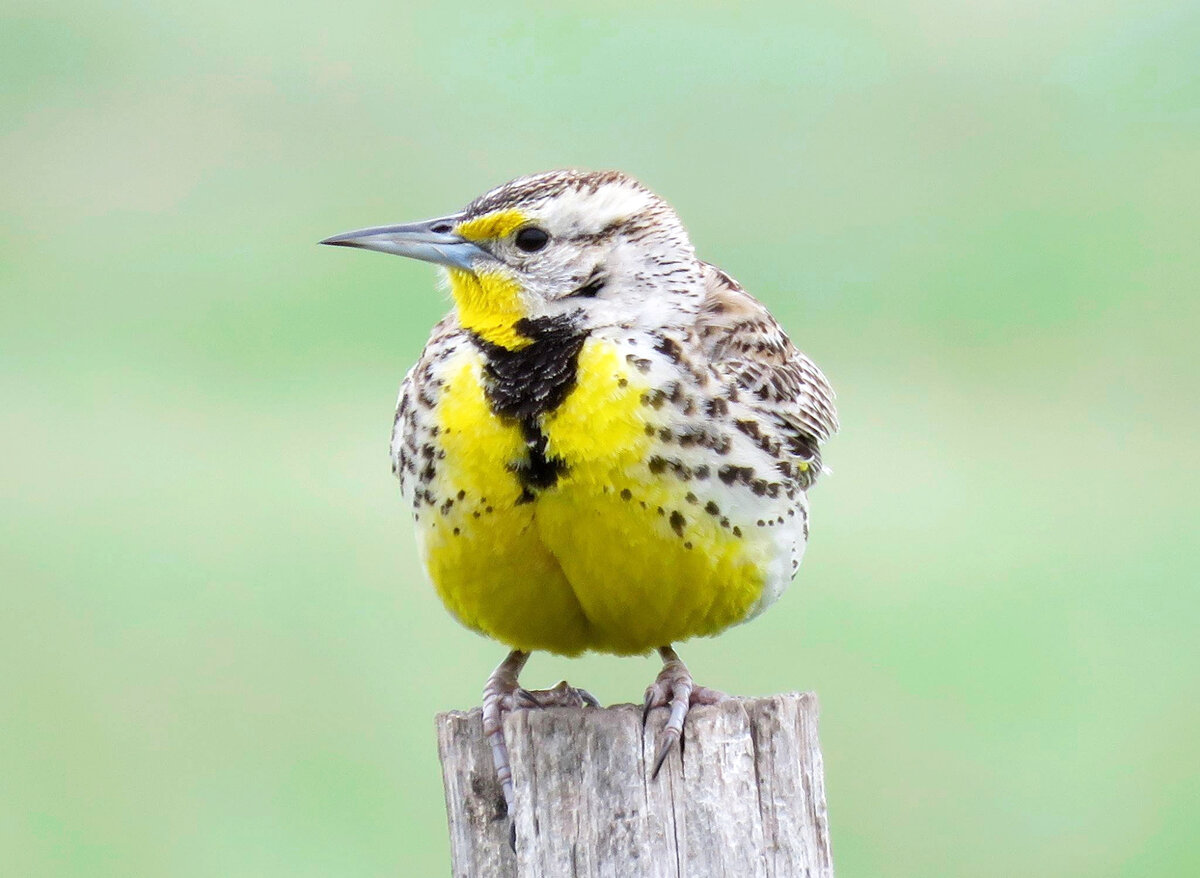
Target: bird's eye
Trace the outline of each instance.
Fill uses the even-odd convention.
[[[528,226],[521,229],[516,233],[515,242],[518,248],[526,252],[536,252],[545,247],[549,240],[549,234],[542,229],[534,226]]]

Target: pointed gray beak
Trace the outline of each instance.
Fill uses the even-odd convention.
[[[495,256],[452,231],[462,219],[462,213],[430,220],[407,224],[363,229],[345,233],[322,240],[319,244],[359,248],[408,257],[451,267],[472,271],[483,261],[495,262]]]

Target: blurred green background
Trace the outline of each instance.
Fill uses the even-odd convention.
[[[1200,8],[1194,3],[901,2],[747,5],[617,3],[583,16],[558,4],[294,3],[5,0],[0,28],[0,524],[0,872],[15,876],[368,876],[445,874],[449,867],[432,714],[472,704],[503,649],[455,626],[424,582],[386,452],[396,387],[447,304],[427,265],[315,247],[317,239],[354,227],[439,215],[514,175],[561,166],[626,169],[676,204],[700,250],[769,304],[839,389],[843,429],[826,453],[835,474],[815,489],[812,548],[791,593],[759,621],[682,650],[702,683],[745,694],[814,688],[819,694],[835,857],[841,876],[1180,875],[1200,873],[1200,617],[1197,482],[1200,177]],[[535,656],[526,677],[535,686],[567,676],[608,701],[638,700],[657,663],[595,656],[573,661]]]

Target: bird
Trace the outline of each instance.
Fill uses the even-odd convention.
[[[483,688],[483,725],[508,812],[514,813],[514,795],[502,717],[512,710],[550,705],[600,706],[589,693],[566,684],[532,693],[517,680],[531,653],[643,655],[657,649],[663,668],[644,693],[643,723],[653,708],[670,708],[652,763],[654,777],[680,738],[690,706],[722,700],[723,694],[696,684],[673,644],[751,620],[779,598],[798,569],[809,535],[808,491],[825,471],[820,448],[838,429],[834,392],[821,370],[795,347],[771,313],[723,270],[699,259],[681,219],[665,200],[624,172],[565,169],[519,177],[486,192],[457,213],[419,222],[359,229],[320,242],[414,258],[440,266],[453,303],[401,384],[391,440],[392,467],[412,512],[421,560],[441,600],[458,622],[510,648]]]

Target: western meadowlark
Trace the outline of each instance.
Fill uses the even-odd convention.
[[[587,693],[565,686],[530,694],[516,680],[530,652],[639,654],[657,648],[665,664],[645,696],[645,707],[670,706],[653,773],[679,739],[689,705],[717,700],[721,694],[695,685],[670,643],[712,634],[755,616],[778,598],[799,566],[809,530],[806,492],[822,470],[819,446],[837,430],[833,391],[819,369],[793,346],[772,315],[723,271],[698,259],[680,219],[666,202],[623,173],[564,170],[518,178],[482,195],[459,213],[424,222],[358,230],[321,242],[390,253],[444,265],[454,303],[401,385],[391,444],[393,468],[413,509],[421,557],[441,599],[462,624],[512,647],[484,689],[484,724],[509,810],[513,791],[501,724],[504,712],[523,706],[596,703]]]

